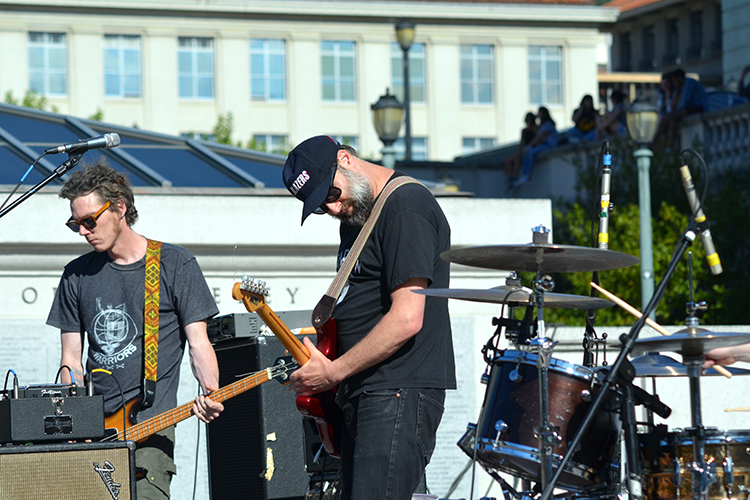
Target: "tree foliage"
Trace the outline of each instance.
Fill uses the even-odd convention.
[[[693,257],[694,301],[706,300],[710,309],[700,317],[703,324],[750,324],[747,302],[750,285],[748,263],[750,256],[750,195],[746,186],[750,185],[750,171],[744,169],[712,170],[709,165],[708,177],[711,181],[704,206],[710,222],[715,243],[725,272],[718,276],[711,275],[699,237],[689,249]],[[679,171],[681,163],[678,152],[655,149],[650,174],[651,186],[653,246],[655,283],[659,283],[681,236],[688,227],[690,211],[682,186]],[[619,137],[610,141],[612,156],[612,178],[611,199],[614,207],[609,224],[609,249],[640,256],[640,239],[638,193],[638,168],[633,156],[634,146],[627,138]],[[581,162],[576,165],[579,175],[576,202],[568,204],[557,202],[554,212],[555,243],[592,247],[592,223],[598,227],[595,211],[599,203],[600,170],[596,161]],[[656,321],[665,324],[684,324],[689,293],[688,258],[686,253],[669,283],[664,297],[657,308]],[[641,310],[640,265],[627,268],[600,272],[599,279],[603,287]],[[557,276],[555,292],[589,296],[592,273],[571,273]],[[633,324],[633,318],[619,308],[597,310],[596,324],[621,325]],[[572,310],[550,310],[545,318],[551,322],[582,326],[585,322],[585,312]],[[706,177],[695,155],[684,155],[684,159],[690,167],[698,193],[702,192]],[[700,151],[702,146],[695,143],[694,148]]]

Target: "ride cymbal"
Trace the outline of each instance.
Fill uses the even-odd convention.
[[[512,307],[516,307],[528,305],[532,290],[524,287],[510,286],[499,286],[491,289],[426,289],[414,291],[417,293],[432,296],[478,302],[506,304]],[[544,308],[569,309],[599,309],[614,306],[613,302],[605,299],[555,293],[543,293]]]
[[[667,377],[688,376],[687,370],[686,366],[670,357],[659,354],[646,354],[632,358],[631,362],[635,369],[636,377]],[[724,367],[733,375],[746,375],[750,374],[750,370],[731,367]],[[723,375],[712,367],[704,371],[703,376],[714,376]]]
[[[616,251],[585,247],[549,244],[538,244],[532,243],[523,245],[504,245],[471,247],[443,252],[440,257],[450,262],[469,266],[500,270],[534,272],[540,268],[546,272],[585,272],[606,270],[627,267],[638,263],[639,259],[634,256]]]
[[[685,356],[693,356],[703,354],[715,348],[726,347],[742,344],[750,342],[750,333],[713,332],[697,327],[690,327],[679,331],[669,336],[651,338],[636,340],[633,350],[634,354],[649,352],[660,352],[667,351],[679,353]]]

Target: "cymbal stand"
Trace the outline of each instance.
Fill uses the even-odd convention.
[[[554,287],[554,281],[551,276],[541,273],[541,251],[538,252],[537,260],[539,267],[533,286],[533,293],[530,299],[537,310],[538,336],[530,342],[531,350],[537,354],[537,362],[539,386],[540,414],[540,426],[534,428],[539,444],[541,468],[540,472],[541,484],[544,488],[552,474],[552,460],[554,447],[560,444],[562,440],[559,427],[550,425],[549,417],[548,370],[552,351],[557,342],[546,337],[545,333],[544,310],[544,292],[550,292]]]
[[[635,321],[628,334],[621,337],[622,347],[621,351],[608,373],[598,393],[594,399],[574,436],[568,444],[567,450],[549,483],[545,485],[539,500],[547,500],[551,498],[555,485],[582,439],[613,385],[617,382],[620,370],[635,346],[635,342],[648,317],[661,300],[683,254],[692,243],[695,238],[697,225],[692,220],[690,225],[680,238],[662,279],[659,283],[649,302],[642,312],[642,316]],[[629,492],[632,499],[639,500],[643,497],[639,481],[629,473],[628,483],[633,489]]]
[[[683,363],[686,367],[690,385],[691,420],[692,426],[688,431],[692,436],[694,461],[688,464],[692,477],[691,485],[694,499],[706,499],[709,486],[718,480],[715,471],[716,463],[707,464],[705,458],[705,428],[702,423],[702,413],[700,379],[705,358],[705,354],[683,354]],[[689,301],[687,305],[687,311],[686,326],[692,331],[699,326],[699,320],[695,313],[699,311],[705,311],[709,305],[704,301],[698,303],[694,302],[692,253],[688,252],[689,278]],[[723,466],[731,468],[731,462],[726,462]]]

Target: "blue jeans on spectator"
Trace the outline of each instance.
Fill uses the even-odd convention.
[[[519,184],[529,179],[531,175],[536,157],[541,152],[554,147],[547,144],[540,144],[540,145],[532,147],[522,156],[522,166],[521,175],[518,181]]]
[[[594,141],[596,138],[596,130],[595,128],[587,132],[584,132],[574,126],[565,133],[570,143],[573,144],[578,143],[582,141]]]
[[[444,411],[445,391],[441,389],[425,389],[408,388],[365,392],[346,401],[342,407],[346,426],[342,431],[341,467],[343,488],[341,500],[408,500],[415,493],[435,447],[437,429]]]

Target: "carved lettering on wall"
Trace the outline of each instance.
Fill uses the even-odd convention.
[[[30,304],[35,303],[38,298],[38,293],[35,288],[31,287],[26,287],[22,292],[22,299],[25,303]]]

